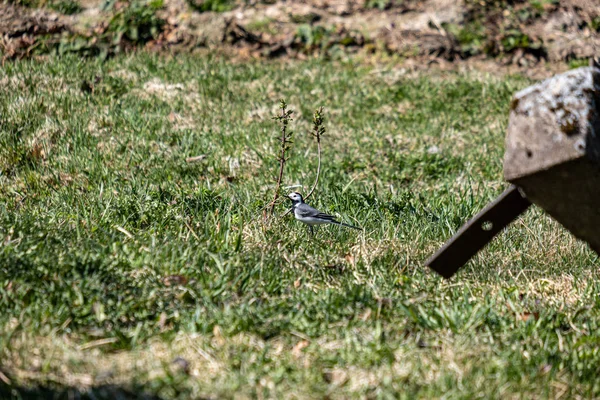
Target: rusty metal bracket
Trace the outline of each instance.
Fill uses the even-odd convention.
[[[431,257],[424,263],[445,278],[449,278],[473,256],[494,238],[493,237],[527,209],[532,204],[520,191],[516,186],[512,185],[510,187],[469,221]]]

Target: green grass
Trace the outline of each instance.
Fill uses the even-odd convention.
[[[235,7],[235,2],[232,0],[188,0],[188,4],[194,9],[200,12],[207,12],[211,11],[216,12],[224,12],[229,11]]]
[[[532,83],[518,77],[434,72],[415,74],[385,64],[376,69],[345,63],[306,62],[238,64],[216,57],[178,55],[176,59],[142,54],[102,62],[67,58],[6,63],[0,71],[0,366],[10,385],[0,379],[0,398],[80,394],[92,398],[114,398],[119,391],[153,394],[162,398],[418,398],[600,397],[600,291],[596,255],[540,211],[532,209],[448,282],[421,265],[468,217],[501,192],[503,141],[511,94]],[[323,141],[323,175],[310,204],[365,228],[363,232],[324,226],[313,239],[291,216],[263,221],[261,213],[271,199],[276,173],[277,127],[272,119],[281,97],[295,110],[293,147],[283,184],[311,186],[316,168],[316,149],[309,133],[312,110],[324,105],[327,131]],[[189,374],[178,370],[171,363],[177,356],[189,361]],[[185,158],[204,154],[205,160],[190,165]],[[288,207],[283,202],[276,209],[281,215]]]

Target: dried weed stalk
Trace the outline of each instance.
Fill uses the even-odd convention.
[[[323,107],[319,107],[314,113],[313,118],[313,129],[310,134],[315,138],[317,142],[318,158],[318,164],[316,176],[315,181],[310,191],[304,198],[304,200],[308,199],[312,195],[316,188],[318,184],[320,175],[321,167],[321,138],[325,131],[323,112]],[[281,216],[284,217],[290,213],[291,213],[292,209],[289,209]]]
[[[313,118],[313,129],[311,133],[313,137],[315,137],[317,142],[318,156],[318,166],[315,181],[309,193],[305,196],[305,200],[309,198],[312,195],[318,184],[321,168],[321,138],[325,131],[323,112],[323,107],[319,107],[314,113]]]
[[[275,189],[274,197],[270,205],[269,213],[273,215],[276,203],[279,197],[280,190],[285,164],[288,158],[286,158],[286,154],[289,150],[292,142],[291,139],[293,132],[287,129],[289,124],[292,120],[291,116],[293,112],[292,110],[288,110],[285,100],[280,100],[280,106],[281,114],[272,118],[279,122],[281,126],[280,147],[278,158],[279,164],[279,172]]]

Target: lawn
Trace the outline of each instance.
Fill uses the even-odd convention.
[[[103,62],[66,57],[6,63],[0,71],[0,398],[420,398],[600,398],[600,289],[597,255],[538,209],[532,208],[447,282],[422,264],[458,227],[503,190],[502,171],[503,143],[511,94],[533,83],[517,76],[433,71],[414,72],[386,62],[373,66],[340,61],[236,62],[219,57],[196,55],[169,57],[140,53]],[[282,183],[307,193],[315,178],[318,151],[310,133],[313,110],[324,106],[323,171],[310,204],[365,229],[361,232],[334,226],[321,227],[314,237],[290,215],[281,217],[290,204],[281,199],[272,218],[262,219],[273,194],[277,173],[278,100],[285,99],[293,111],[293,143]]]

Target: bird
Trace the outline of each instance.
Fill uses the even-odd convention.
[[[297,192],[293,192],[288,195],[288,197],[292,202],[292,209],[294,213],[295,219],[307,225],[310,231],[311,235],[314,235],[313,225],[332,224],[339,225],[358,230],[362,230],[361,228],[337,221],[334,216],[322,212],[306,204],[301,194]]]

